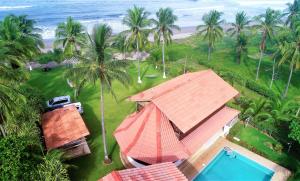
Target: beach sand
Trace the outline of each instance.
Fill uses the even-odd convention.
[[[196,27],[181,27],[181,29],[180,31],[176,30],[173,31],[174,35],[173,36],[173,40],[177,40],[186,38],[192,35],[196,32]],[[42,48],[42,52],[47,52],[52,50],[53,48],[53,43],[54,39],[44,39],[44,42],[45,46],[43,50]],[[149,36],[149,41],[153,42],[154,40],[153,34]]]

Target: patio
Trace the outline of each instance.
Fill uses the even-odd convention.
[[[269,160],[250,151],[225,139],[225,138],[220,137],[211,147],[206,150],[199,150],[188,159],[179,166],[179,170],[184,173],[184,174],[188,179],[189,180],[193,179],[197,174],[205,168],[205,166],[209,164],[210,162],[219,152],[221,150],[225,147],[229,147],[233,150],[238,152],[243,155],[272,170],[275,172],[272,178],[272,181],[284,181],[288,179],[288,178],[291,174],[291,172],[285,168]]]

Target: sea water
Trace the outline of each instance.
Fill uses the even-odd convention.
[[[201,16],[209,11],[213,9],[224,12],[223,18],[228,22],[233,21],[236,12],[243,10],[250,16],[254,16],[263,12],[268,7],[275,9],[283,10],[286,8],[285,4],[293,0],[208,0],[105,0],[25,0],[0,0],[0,21],[7,15],[11,14],[20,15],[24,14],[37,21],[37,26],[43,30],[42,34],[44,39],[50,39],[54,38],[54,31],[58,23],[65,21],[67,17],[71,16],[85,25],[88,31],[91,31],[94,25],[100,23],[108,23],[113,28],[113,32],[116,33],[121,32],[127,28],[122,24],[122,20],[125,14],[127,9],[131,8],[135,5],[144,7],[151,13],[150,17],[154,17],[157,10],[161,7],[170,7],[178,17],[177,25],[184,27],[196,26],[202,23]]]

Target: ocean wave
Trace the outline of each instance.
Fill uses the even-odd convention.
[[[278,1],[280,0],[275,1],[277,0],[268,1],[254,0],[250,1],[238,0],[237,2],[239,5],[246,6],[264,5],[284,5],[290,2],[292,1],[290,0],[282,0]]]
[[[30,8],[33,6],[29,6],[23,5],[25,6],[0,6],[0,11],[5,11],[9,10],[22,9]]]
[[[221,10],[225,8],[224,6],[207,6],[203,7],[191,8],[185,8],[175,9],[175,11],[178,11],[176,12],[181,11],[194,11],[203,10],[212,9]]]

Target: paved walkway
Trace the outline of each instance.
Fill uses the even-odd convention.
[[[184,173],[186,177],[190,180],[200,171],[207,165],[208,165],[211,160],[218,154],[220,150],[227,146],[236,151],[249,158],[274,171],[275,173],[272,178],[272,181],[283,181],[287,180],[291,173],[290,171],[283,167],[269,160],[250,151],[240,146],[229,141],[224,138],[219,138],[210,148],[204,151],[197,152],[186,161],[178,167]]]

